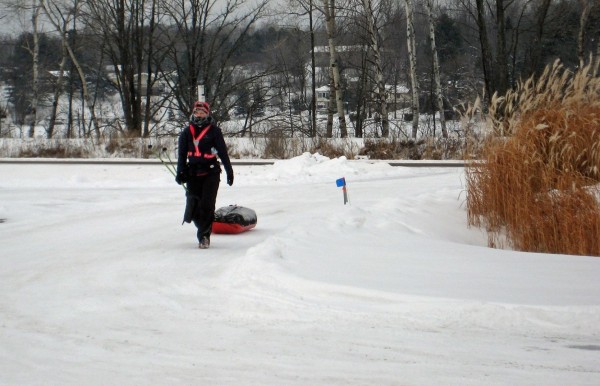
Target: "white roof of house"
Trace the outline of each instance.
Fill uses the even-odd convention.
[[[49,74],[55,77],[59,77],[60,75],[60,71],[54,70],[50,70],[52,71],[48,71]],[[63,70],[63,77],[68,77],[69,75],[69,71],[65,70]]]
[[[397,94],[407,93],[410,91],[409,88],[404,85],[397,85],[395,88]],[[394,90],[394,86],[392,85],[385,85],[386,90],[387,92],[391,92]]]
[[[368,49],[368,47],[364,45],[353,45],[345,46],[347,45],[344,45],[340,46],[336,46],[336,52],[347,52],[360,51],[364,51]],[[329,52],[329,47],[328,45],[325,45],[321,46],[317,46],[314,48],[315,52],[320,53],[318,52],[322,53]]]

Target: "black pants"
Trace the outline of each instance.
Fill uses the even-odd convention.
[[[192,220],[197,228],[197,237],[199,241],[204,237],[210,238],[214,216],[216,199],[220,181],[220,174],[209,174],[204,176],[191,176],[187,182],[188,196],[192,195],[197,197],[198,201],[195,209],[192,215]]]

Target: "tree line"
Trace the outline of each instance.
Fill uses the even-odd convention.
[[[253,136],[253,127],[262,121],[275,122],[270,126],[286,135],[364,137],[367,119],[376,124],[372,136],[388,137],[390,132],[390,118],[402,110],[403,118],[412,121],[411,137],[417,138],[420,114],[438,112],[442,136],[448,136],[444,121],[456,107],[478,97],[487,105],[495,94],[502,95],[523,80],[541,73],[546,65],[558,59],[568,68],[578,68],[589,62],[600,63],[600,0],[285,0],[272,5],[268,0],[253,2],[242,0],[211,1],[207,0],[0,0],[4,18],[26,19],[18,34],[0,35],[0,79],[7,88],[9,103],[0,107],[0,117],[10,113],[16,123],[30,128],[26,135],[33,136],[35,126],[43,119],[47,137],[87,137],[112,133],[145,137],[156,134],[164,121],[184,122],[201,89],[219,121],[226,121],[234,114],[245,122],[235,135]],[[317,117],[317,87],[329,85],[326,127],[321,131]],[[399,87],[408,88],[407,98],[397,103],[393,100]],[[105,101],[113,101],[115,111],[107,114]],[[352,120],[353,133],[348,134],[348,119]]]

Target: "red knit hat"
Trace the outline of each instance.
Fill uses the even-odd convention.
[[[196,101],[195,103],[194,101],[193,111],[197,109],[201,109],[205,111],[209,116],[211,112],[210,107],[210,105],[206,102],[200,101]]]

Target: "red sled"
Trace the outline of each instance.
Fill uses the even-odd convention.
[[[212,233],[219,234],[236,234],[244,232],[249,230],[255,227],[255,224],[248,225],[244,226],[238,224],[219,222],[213,222]]]
[[[212,233],[219,234],[236,234],[244,232],[254,228],[256,226],[257,220],[256,212],[251,209],[235,205],[228,205],[230,206],[222,207],[215,211],[215,220],[212,227]]]

